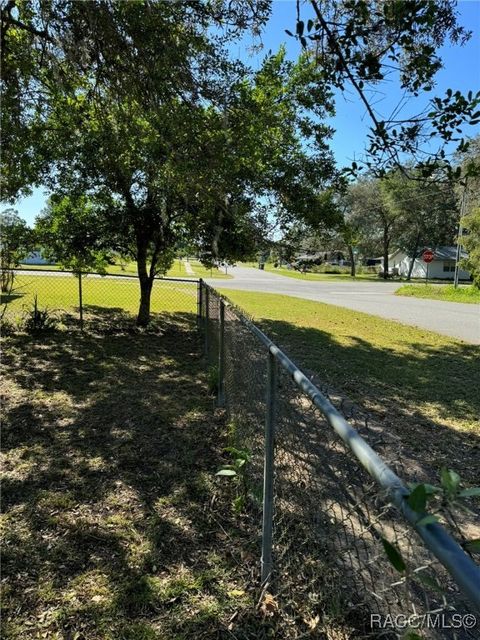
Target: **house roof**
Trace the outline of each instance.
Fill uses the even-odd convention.
[[[420,259],[422,255],[425,250],[430,249],[434,252],[434,261],[455,261],[457,248],[456,246],[441,246],[436,248],[428,247],[424,247],[419,250],[417,259]],[[406,253],[402,250],[398,249],[388,256],[390,260],[391,259],[400,253]],[[468,253],[461,247],[460,258],[464,258],[468,257]],[[381,259],[383,260],[383,256]]]
[[[442,246],[435,248],[431,250],[435,253],[434,260],[444,260],[455,261],[456,257],[457,247],[455,246]],[[463,249],[461,249],[460,256],[461,258],[465,258],[468,256],[467,252]]]

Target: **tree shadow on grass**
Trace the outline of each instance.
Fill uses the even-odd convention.
[[[242,536],[249,545],[250,534],[234,523],[229,537],[224,539],[225,515],[210,508],[216,485],[214,474],[220,463],[223,419],[213,414],[197,334],[191,330],[195,320],[194,314],[157,316],[154,330],[138,331],[131,323],[111,328],[117,312],[95,308],[98,332],[60,331],[35,336],[19,335],[7,339],[4,358],[6,411],[3,444],[5,480],[3,485],[5,541],[4,548],[4,638],[33,638],[44,632],[48,638],[181,638],[186,611],[203,613],[210,621],[210,637],[216,637],[238,605],[227,593],[238,586],[238,575],[251,570],[239,567],[237,538]],[[234,517],[227,503],[227,520]]]
[[[363,434],[374,444],[378,443],[385,457],[394,463],[399,473],[411,481],[413,475],[419,480],[438,481],[441,466],[455,468],[466,482],[476,482],[480,473],[480,398],[474,390],[480,387],[480,347],[456,342],[437,348],[427,344],[412,344],[402,352],[382,348],[353,335],[345,344],[333,339],[331,335],[318,329],[299,327],[287,322],[266,320],[261,322],[262,327],[316,383],[331,385],[333,394],[337,391],[363,409],[370,427]],[[388,452],[392,435],[399,448]]]
[[[22,293],[14,292],[9,294],[7,293],[1,293],[0,296],[0,304],[4,305],[8,305],[11,302],[18,299],[23,297],[26,294]]]
[[[443,606],[441,598],[418,581],[409,580],[407,585],[389,561],[381,543],[384,537],[399,549],[410,572],[418,571],[442,585],[449,606],[466,607],[453,581],[417,538],[415,532],[389,503],[388,498],[334,433],[318,410],[314,409],[286,372],[280,369],[276,433],[275,462],[274,568],[273,587],[283,625],[296,638],[311,635],[313,623],[319,638],[350,628],[351,637],[378,637],[369,625],[370,613],[398,615],[413,610],[422,613]],[[458,391],[449,382],[449,372],[463,375],[460,385],[470,385],[477,374],[474,347],[451,345],[445,353],[424,345],[415,345],[403,354],[375,346],[354,336],[342,344],[325,332],[298,327],[286,322],[263,321],[262,327],[311,378],[335,400],[348,408],[353,424],[405,481],[438,483],[441,465],[456,469],[467,486],[478,481],[479,433],[455,431],[453,423],[469,414],[451,400]],[[236,393],[231,411],[236,417],[250,407],[254,420],[247,422],[247,434],[255,433],[256,403],[259,395],[253,387],[265,372],[267,354],[238,335],[243,328],[227,332],[227,354],[235,354],[227,371],[233,378],[228,385]],[[460,515],[457,521],[467,539],[478,538],[476,514]],[[256,469],[262,461],[255,448],[247,470],[248,483],[252,481],[252,464]],[[343,400],[352,395],[359,405],[366,403],[369,411],[354,410]],[[468,396],[470,416],[475,416],[476,399]],[[444,390],[434,388],[431,399],[429,381],[436,385],[443,384]],[[395,386],[386,383],[387,371],[394,377]],[[433,418],[428,405],[432,401],[437,412]],[[471,499],[468,505],[474,513],[478,505]],[[326,620],[334,623],[328,631],[324,625]],[[461,543],[457,531],[450,530]]]
[[[257,593],[259,514],[234,516],[211,506],[230,494],[212,478],[220,462],[221,420],[213,415],[197,335],[191,331],[194,314],[159,316],[153,330],[139,332],[127,316],[124,325],[116,310],[93,308],[90,330],[10,337],[5,352],[7,413],[4,432],[5,480],[4,484],[5,532],[6,637],[30,639],[44,632],[51,638],[132,638],[229,638],[231,625],[236,638],[293,637],[293,627],[308,634],[308,616],[329,608],[321,601],[312,600],[312,595],[330,597],[326,585],[328,541],[342,535],[342,551],[335,568],[342,578],[353,568],[348,562],[367,514],[339,485],[338,472],[345,473],[345,486],[358,487],[357,468],[327,437],[317,416],[304,417],[305,406],[295,398],[287,399],[292,416],[293,439],[284,436],[278,467],[285,497],[278,505],[278,533],[287,532],[294,551],[285,546],[289,564],[282,565],[282,540],[276,539],[277,585],[287,593],[285,619],[260,621],[248,593]],[[315,330],[298,330],[287,323],[270,323],[266,330],[277,338],[293,358],[315,371],[315,362],[329,363],[321,378],[336,382],[348,362],[367,378],[366,392],[384,367],[397,366],[394,356],[357,341],[345,347]],[[368,560],[379,551],[369,529],[361,551]],[[339,582],[332,579],[331,590],[339,600],[354,597],[353,580],[339,596]],[[408,464],[418,461],[421,473],[428,473],[424,449],[415,457],[408,448]],[[264,370],[264,352],[260,349],[250,367]],[[452,430],[432,422],[437,437]],[[296,606],[301,594],[310,605],[303,610]],[[353,524],[346,529],[343,514],[348,512]],[[330,518],[341,523],[332,528],[322,520]],[[401,405],[399,416],[406,421],[408,415]],[[343,612],[345,626],[355,625]],[[419,360],[436,354],[419,354]]]

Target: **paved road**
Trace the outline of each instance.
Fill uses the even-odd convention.
[[[460,339],[473,344],[480,344],[480,305],[446,302],[441,301],[393,296],[394,292],[400,284],[391,282],[344,282],[310,281],[295,279],[256,269],[244,267],[230,268],[229,273],[234,276],[234,280],[207,280],[213,287],[221,289],[235,289],[283,294],[305,299],[323,302],[376,315]]]
[[[394,292],[400,284],[392,282],[310,281],[295,279],[256,269],[244,267],[229,268],[229,274],[235,276],[233,280],[206,279],[207,283],[218,289],[234,289],[282,294],[332,304],[394,320],[456,338],[472,344],[480,344],[480,305],[445,302],[441,301],[393,296]],[[34,270],[22,270],[21,273],[31,275],[42,275],[42,271]],[[63,276],[62,272],[51,271],[48,275]],[[108,276],[115,279],[126,278],[126,276]]]

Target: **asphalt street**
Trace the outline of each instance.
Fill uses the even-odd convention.
[[[395,296],[394,292],[401,285],[396,282],[352,281],[311,281],[295,279],[256,269],[238,266],[229,269],[229,273],[234,276],[234,280],[206,280],[214,287],[220,289],[234,289],[282,294],[326,303],[364,312],[449,336],[474,344],[480,344],[480,305],[438,301],[434,300]]]

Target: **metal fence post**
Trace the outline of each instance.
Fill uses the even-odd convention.
[[[278,372],[276,358],[269,349],[267,363],[267,386],[266,401],[265,434],[264,478],[263,499],[262,544],[261,567],[261,579],[263,587],[269,581],[272,571],[272,546],[273,524],[274,490],[274,449],[277,406],[277,390]]]
[[[80,323],[80,328],[83,332],[83,302],[82,281],[82,275],[81,270],[78,274],[78,281],[79,297],[79,301]]]
[[[207,358],[207,361],[209,361],[209,334],[208,336],[209,328],[209,290],[208,286],[205,286],[205,309],[204,318],[205,316],[204,323],[204,346],[205,354]]]
[[[198,282],[197,293],[197,326],[199,330],[201,328],[202,316],[202,295],[203,281],[201,277]]]
[[[217,406],[220,407],[225,407],[225,389],[224,385],[225,369],[225,304],[224,300],[220,298],[219,316],[219,335],[218,340],[219,344],[218,357],[218,383]]]

